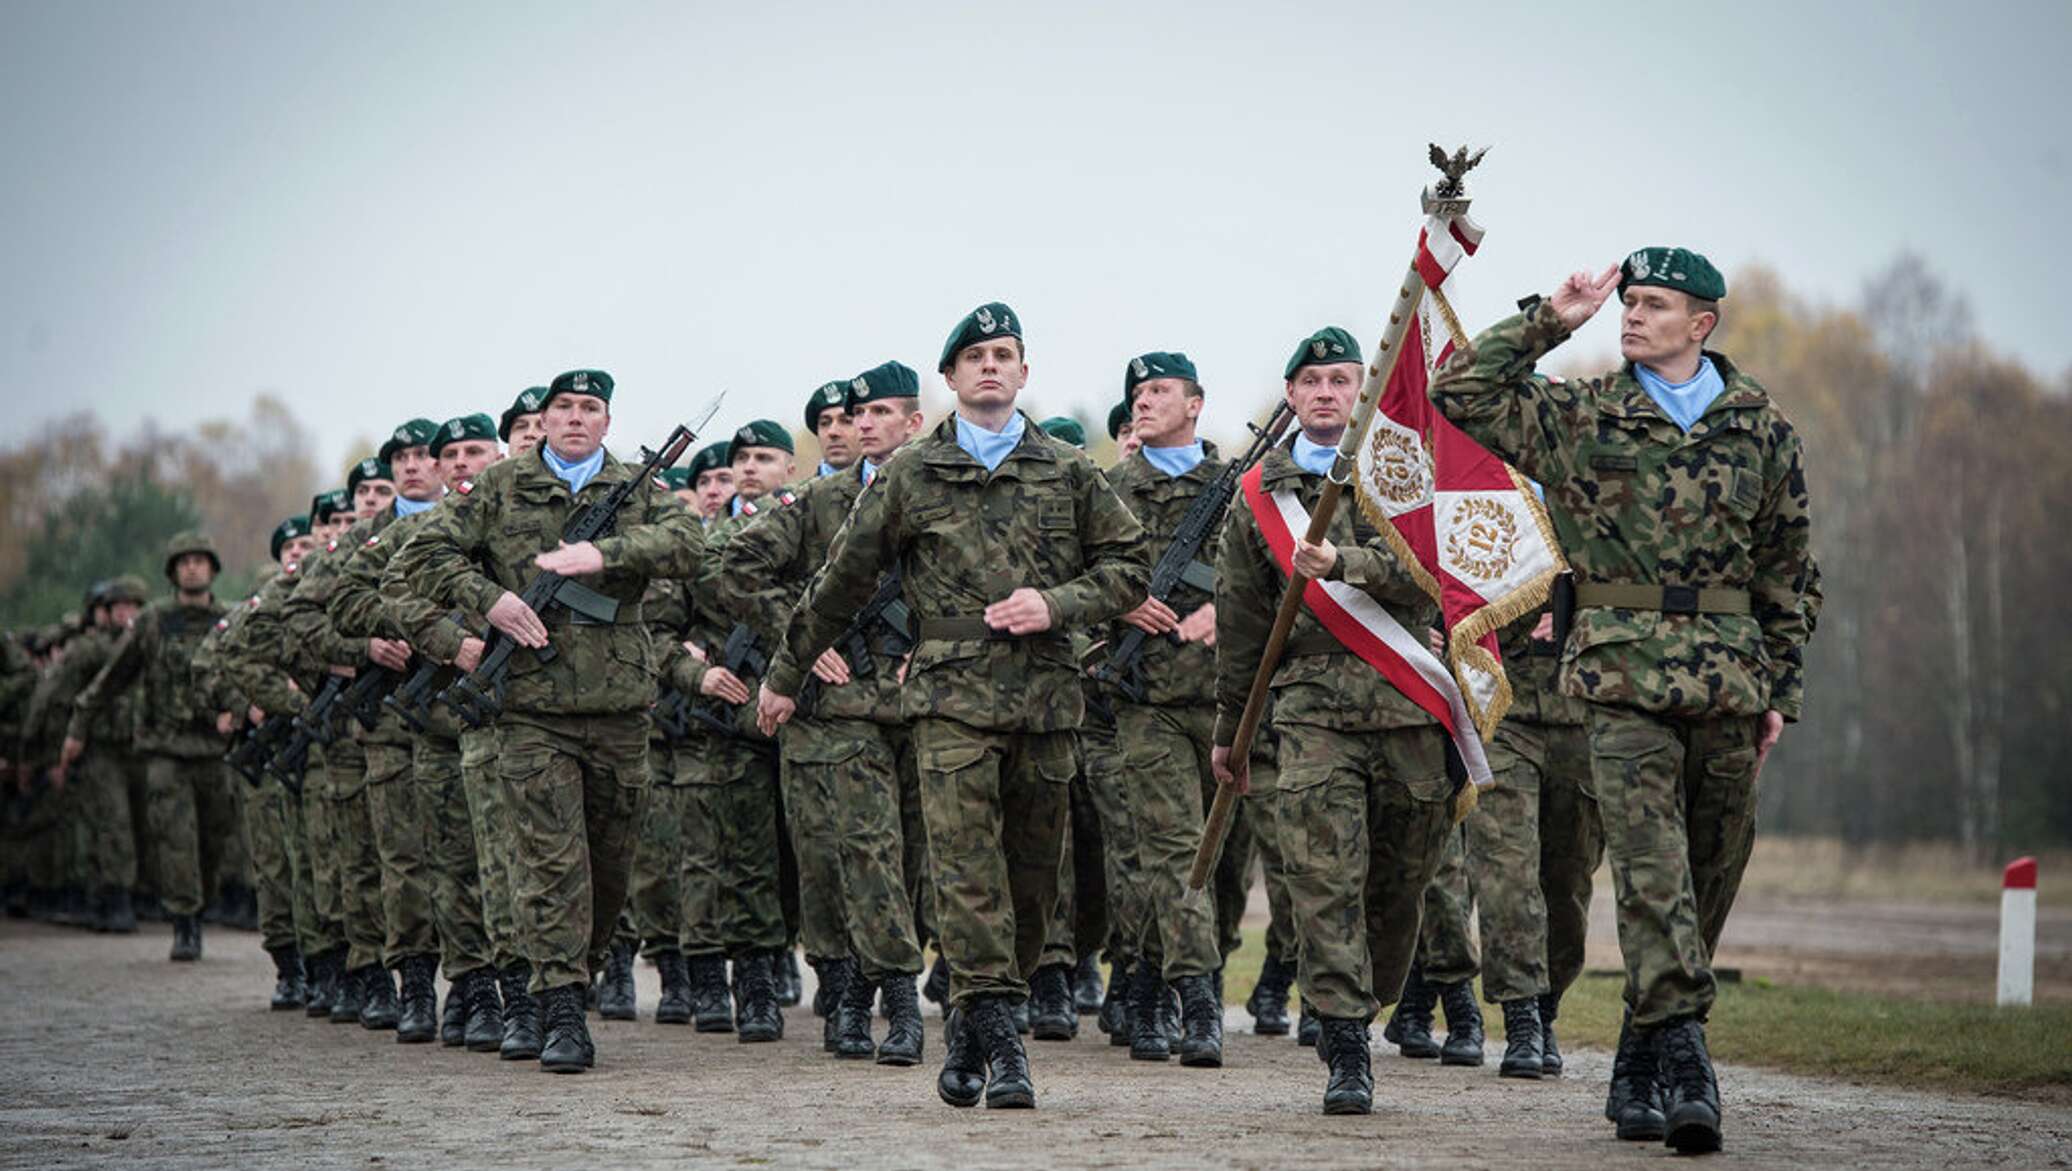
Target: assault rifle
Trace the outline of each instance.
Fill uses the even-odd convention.
[[[264,760],[263,772],[278,779],[291,793],[300,796],[309,748],[313,744],[329,744],[334,738],[332,724],[334,711],[347,687],[348,678],[335,674],[328,674],[324,684],[303,712],[290,719],[276,717],[267,724],[282,723],[290,726],[290,733],[282,744]]]
[[[292,721],[285,719],[272,719],[248,729],[224,758],[255,789],[261,786],[267,773],[268,763],[289,738],[292,732]]]
[[[697,436],[691,428],[678,424],[660,450],[643,450],[644,462],[636,474],[613,487],[607,495],[577,512],[562,530],[562,541],[571,544],[595,540],[612,532],[619,512],[630,502],[635,492],[647,490],[655,476],[678,461]],[[468,727],[480,727],[498,718],[507,688],[511,655],[521,648],[516,641],[500,630],[492,632],[479,666],[443,690],[436,698],[448,704]],[[539,570],[518,597],[543,619],[558,607],[571,611],[577,623],[611,624],[617,618],[618,602],[554,571]],[[558,652],[551,643],[532,649],[538,662],[553,662]],[[706,413],[706,419],[718,408],[717,400]]]
[[[434,680],[444,665],[421,656],[420,665],[396,690],[383,698],[382,704],[397,714],[413,732],[423,732],[426,728],[431,706],[438,699],[433,693]],[[448,618],[465,629],[465,614],[457,609],[449,612]]]
[[[887,652],[896,656],[906,654],[914,644],[910,610],[903,601],[901,572],[896,567],[882,576],[875,592],[831,645],[848,661],[853,679],[867,679],[876,672],[876,658],[873,653],[872,638],[882,624],[888,641]],[[809,715],[815,710],[823,683],[810,669],[797,697],[798,712]]]
[[[1263,428],[1248,423],[1254,439],[1242,455],[1227,465],[1192,502],[1172,540],[1154,567],[1148,591],[1150,597],[1167,603],[1183,582],[1213,596],[1213,570],[1196,559],[1201,547],[1219,525],[1238,488],[1240,478],[1279,442],[1293,418],[1292,408],[1283,401]],[[1106,661],[1095,668],[1091,677],[1120,691],[1134,702],[1143,702],[1146,694],[1141,661],[1149,634],[1132,626],[1112,648]],[[1177,643],[1170,631],[1165,637]]]
[[[768,657],[759,648],[755,632],[743,622],[733,628],[715,661],[716,665],[743,679],[762,676],[768,672]],[[718,735],[745,740],[753,746],[765,749],[769,744],[759,738],[745,736],[736,722],[736,709],[717,701],[687,700],[682,709],[684,716]]]

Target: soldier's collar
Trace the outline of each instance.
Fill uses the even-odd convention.
[[[1599,396],[1600,410],[1621,418],[1655,418],[1673,422],[1647,393],[1634,374],[1632,363],[1627,362],[1606,380]],[[1705,412],[1706,416],[1723,409],[1761,408],[1771,402],[1767,392],[1756,380],[1742,372],[1724,355],[1706,349],[1704,356],[1711,359],[1725,383],[1725,388]]]
[[[1301,466],[1296,464],[1289,451],[1292,438],[1268,450],[1261,462],[1261,478],[1262,486],[1286,484],[1302,480],[1307,474]]]

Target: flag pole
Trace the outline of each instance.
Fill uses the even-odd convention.
[[[1406,269],[1350,421],[1343,434],[1318,506],[1313,510],[1304,540],[1312,545],[1323,540],[1357,465],[1357,455],[1401,356],[1401,343],[1427,287],[1413,256]],[[1263,717],[1268,692],[1310,579],[1291,568],[1291,576],[1282,595],[1228,755],[1235,768],[1248,767],[1250,747]],[[1227,835],[1237,795],[1234,785],[1221,781],[1213,799],[1188,878],[1188,888],[1196,893],[1205,889]],[[1431,155],[1446,177],[1422,193],[1421,204],[1426,217],[1464,215],[1469,203],[1461,176],[1481,160],[1481,152],[1470,157],[1464,148],[1450,158],[1435,145]]]

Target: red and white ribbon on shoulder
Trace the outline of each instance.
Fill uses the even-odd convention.
[[[1333,636],[1443,726],[1455,745],[1470,781],[1480,788],[1494,782],[1480,733],[1451,671],[1429,650],[1422,637],[1405,629],[1387,610],[1360,589],[1345,582],[1309,580],[1304,587],[1304,605]],[[1293,491],[1265,492],[1262,463],[1251,468],[1240,481],[1248,505],[1282,574],[1293,578],[1292,559],[1295,534],[1307,532],[1311,517]]]

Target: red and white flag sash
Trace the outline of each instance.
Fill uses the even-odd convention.
[[[1409,632],[1370,596],[1349,583],[1311,580],[1306,581],[1303,602],[1327,631],[1445,728],[1457,749],[1471,782],[1482,787],[1494,781],[1482,740],[1453,675],[1420,637]],[[1240,479],[1246,501],[1280,570],[1293,579],[1292,556],[1296,534],[1307,532],[1311,518],[1295,493],[1285,490],[1268,494],[1263,488],[1263,463],[1252,468]]]

